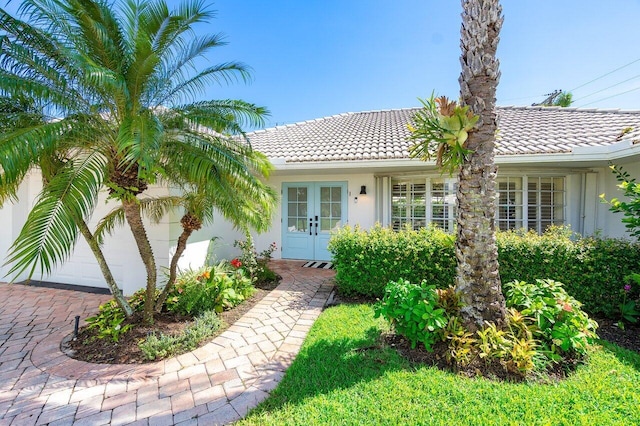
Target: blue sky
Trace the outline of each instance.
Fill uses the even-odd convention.
[[[347,112],[417,106],[417,97],[428,97],[432,91],[457,98],[459,93],[460,55],[459,41],[461,4],[456,0],[268,0],[219,0],[214,4],[219,14],[209,30],[225,32],[229,45],[219,50],[217,61],[234,58],[250,64],[254,71],[254,81],[250,86],[212,89],[211,96],[237,97],[269,107],[272,113],[269,125],[297,122]],[[497,99],[499,105],[529,105],[555,89],[574,90],[575,107],[640,109],[640,90],[607,99],[602,99],[640,86],[640,61],[635,63],[583,87],[579,86],[640,58],[640,0],[503,0],[504,23],[498,52],[502,72]],[[619,85],[594,94],[614,84]]]
[[[418,106],[417,97],[428,97],[432,92],[458,98],[460,11],[459,0],[219,0],[211,3],[218,17],[198,31],[223,32],[229,44],[213,51],[206,60],[211,64],[234,60],[242,61],[252,67],[254,79],[250,85],[235,84],[228,87],[211,87],[203,99],[238,98],[268,107],[271,112],[267,127],[323,117],[341,113]],[[497,96],[498,105],[529,105],[543,100],[544,95],[556,89],[572,90],[577,107],[640,109],[640,0],[503,0],[504,24],[498,53],[502,73]],[[178,0],[168,0],[170,4],[177,4]],[[626,95],[612,96],[629,90]]]

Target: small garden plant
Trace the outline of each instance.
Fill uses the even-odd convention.
[[[182,322],[192,319],[179,333],[164,334],[148,331],[146,336],[137,343],[146,360],[155,360],[171,356],[194,349],[204,340],[216,334],[221,326],[221,321],[217,314],[237,306],[252,295],[255,289],[246,269],[242,268],[239,259],[229,262],[225,261],[213,266],[205,266],[196,270],[186,270],[179,275],[162,308],[165,313],[172,314]],[[107,339],[117,344],[126,338],[128,332],[134,328],[135,316],[133,320],[126,320],[124,314],[114,299],[100,306],[98,314],[87,319],[87,330],[91,332],[91,340],[82,343],[91,344],[99,340]],[[134,294],[128,301],[137,315],[141,315],[144,303],[144,288]]]
[[[151,361],[172,356],[192,350],[197,348],[202,341],[214,335],[221,326],[221,321],[214,311],[209,310],[198,315],[193,322],[186,326],[182,334],[176,335],[158,334],[160,335],[152,334],[143,341],[138,344],[146,359]]]
[[[166,301],[165,306],[168,311],[178,313],[182,315],[197,315],[210,310],[217,312],[232,308],[240,303],[253,294],[254,290],[251,280],[238,264],[233,261],[229,263],[223,262],[213,267],[205,267],[195,270],[187,270],[180,275]]]
[[[624,329],[625,322],[630,323],[637,323],[640,316],[640,312],[638,307],[638,303],[633,294],[637,294],[637,288],[640,287],[640,273],[634,273],[625,277],[626,283],[622,289],[622,300],[619,306],[621,320],[617,323],[620,328]],[[634,293],[634,286],[636,290]]]
[[[232,260],[232,265],[238,268],[242,268],[246,270],[250,278],[257,284],[272,282],[277,280],[277,275],[267,266],[273,254],[277,247],[275,242],[271,243],[268,248],[258,253],[256,250],[251,237],[248,235],[246,240],[236,240],[233,246],[241,249],[241,255],[237,258]]]
[[[389,321],[397,333],[405,337],[414,348],[419,342],[430,352],[437,343],[446,345],[445,356],[451,367],[457,370],[469,368],[491,374],[500,374],[499,368],[509,377],[525,377],[533,372],[541,372],[559,363],[584,359],[589,346],[597,336],[595,332],[597,325],[581,308],[581,304],[566,293],[561,283],[551,280],[538,280],[534,283],[514,281],[505,285],[506,304],[509,309],[505,326],[500,327],[488,322],[484,328],[472,333],[464,328],[460,315],[460,303],[453,288],[440,290],[424,281],[419,286],[404,280],[387,284],[383,299],[375,305],[376,316],[381,316]]]

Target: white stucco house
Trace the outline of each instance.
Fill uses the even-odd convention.
[[[269,232],[254,237],[259,252],[274,241],[278,247],[274,258],[320,260],[330,260],[326,247],[332,229],[347,224],[368,228],[377,223],[398,228],[408,223],[416,228],[432,222],[450,231],[455,221],[455,176],[441,175],[432,164],[409,158],[408,149],[411,144],[407,124],[417,109],[405,109],[349,113],[252,132],[248,136],[253,147],[267,155],[276,168],[268,182],[281,193],[281,201]],[[500,229],[527,228],[541,232],[550,224],[569,225],[580,234],[627,237],[620,215],[616,215],[600,202],[599,194],[606,193],[608,197],[619,196],[616,179],[607,166],[611,163],[622,165],[633,176],[640,177],[640,111],[629,111],[543,107],[497,107],[498,127],[496,159],[499,169],[497,181],[497,225]],[[129,231],[121,228],[105,245],[106,255],[126,295],[145,285],[144,269]],[[216,237],[216,254],[220,259],[235,256],[233,241],[244,237],[220,218],[213,225],[194,233],[180,265],[197,267],[203,263],[212,238]],[[71,259],[43,280],[99,287],[106,287],[92,255],[81,239]],[[1,208],[0,253],[5,253],[19,232],[33,199],[39,190],[39,177],[34,174],[21,189],[20,202]],[[180,231],[179,217],[175,216],[153,227],[150,235],[159,264],[167,265],[171,250]],[[105,203],[96,214],[96,218],[110,209]],[[167,188],[155,188],[158,194],[168,192]]]

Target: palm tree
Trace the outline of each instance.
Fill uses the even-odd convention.
[[[46,120],[41,108],[34,101],[23,96],[19,96],[12,98],[0,98],[0,132],[6,137],[12,138],[17,133],[28,132],[46,124]],[[79,217],[74,219],[80,232],[84,237],[93,253],[105,279],[107,285],[121,309],[128,316],[133,315],[133,310],[124,297],[114,278],[100,246],[83,218]],[[42,173],[43,181],[47,182],[52,180],[56,174],[64,170],[64,164],[63,157],[60,152],[51,152],[40,157],[39,167]],[[16,186],[22,179],[15,179],[12,186],[5,181],[0,187],[0,204],[5,202],[8,197],[15,196]]]
[[[182,208],[184,212],[180,220],[182,231],[178,237],[175,251],[170,260],[168,279],[156,301],[155,310],[160,312],[168,295],[174,284],[177,276],[178,262],[187,247],[187,242],[192,233],[206,224],[212,223],[216,211],[218,211],[237,228],[247,232],[251,229],[261,232],[269,228],[277,194],[273,189],[265,184],[259,191],[255,191],[252,196],[247,196],[247,192],[239,192],[232,186],[234,182],[225,182],[231,184],[227,187],[208,188],[217,193],[207,193],[201,188],[199,193],[189,192],[189,188],[183,188],[183,195],[158,198],[149,198],[141,201],[141,209],[152,221],[157,223],[170,211],[178,207]],[[125,220],[124,209],[120,207],[115,209],[101,220],[96,230],[95,234],[98,240],[102,241],[105,233],[109,233],[118,225],[124,224]],[[217,186],[222,182],[211,181]],[[259,158],[263,154],[255,153]]]
[[[461,101],[480,117],[474,131],[469,132],[466,148],[470,151],[460,169],[457,196],[458,205],[456,255],[458,263],[456,281],[456,289],[461,295],[464,306],[461,313],[466,324],[472,330],[480,328],[488,321],[500,324],[504,321],[506,311],[498,267],[498,259],[494,225],[496,192],[495,187],[495,178],[497,171],[494,161],[494,148],[496,132],[495,95],[500,73],[496,52],[503,20],[500,0],[462,0],[461,55],[462,72],[459,78]]]
[[[17,19],[0,9],[0,94],[6,97],[27,96],[42,105],[49,116],[43,124],[17,132],[3,133],[0,140],[0,184],[6,194],[13,194],[28,171],[39,166],[43,158],[59,158],[59,166],[47,181],[10,253],[11,273],[19,273],[27,269],[31,275],[39,267],[45,274],[70,255],[79,231],[87,237],[78,223],[92,215],[100,189],[108,188],[110,197],[120,202],[125,220],[131,231],[147,273],[144,319],[152,322],[157,282],[157,266],[144,224],[141,207],[149,184],[174,184],[211,196],[219,195],[220,188],[232,189],[240,196],[252,197],[266,188],[259,178],[268,174],[270,164],[241,139],[228,136],[243,134],[242,127],[261,125],[267,110],[236,99],[191,102],[211,84],[249,79],[249,72],[243,64],[235,62],[223,63],[192,73],[196,59],[223,44],[219,35],[194,35],[194,26],[209,21],[214,14],[200,1],[186,1],[171,11],[165,1],[122,1],[115,6],[102,0],[24,0],[19,10],[29,21]],[[228,216],[243,222],[242,211],[231,209],[223,202],[215,206]]]

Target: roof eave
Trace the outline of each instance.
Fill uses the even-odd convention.
[[[623,159],[640,155],[640,144],[635,144],[627,139],[613,145],[596,147],[582,147],[574,148],[572,152],[562,153],[540,153],[530,154],[496,155],[495,162],[499,165],[514,165],[555,164],[564,163],[568,166],[574,166],[578,163],[596,166]],[[367,172],[371,170],[392,169],[424,168],[426,170],[435,170],[435,162],[422,162],[415,159],[402,158],[398,159],[368,160],[349,160],[294,162],[288,162],[284,159],[271,159],[276,171],[284,173],[291,172],[295,173],[306,172],[330,171],[341,172],[347,170],[351,172]]]

